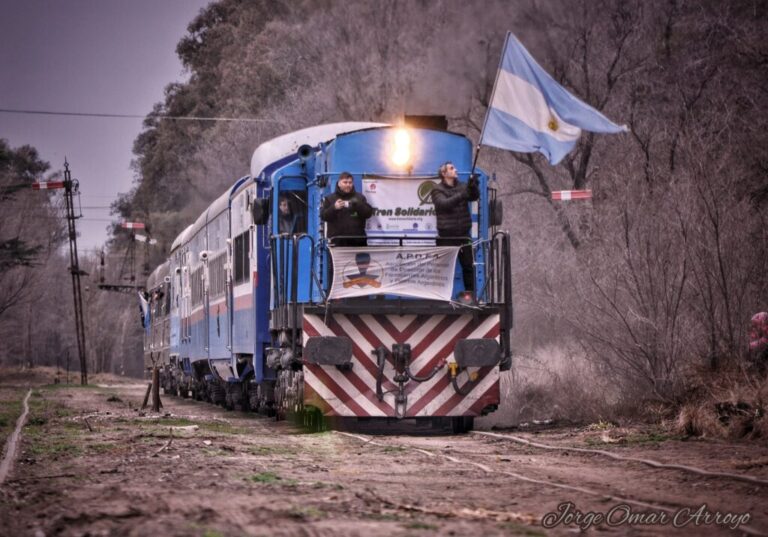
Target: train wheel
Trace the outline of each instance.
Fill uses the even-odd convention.
[[[293,418],[297,419],[300,425],[302,421],[303,407],[303,372],[289,369],[284,369],[278,372],[278,377],[275,388],[276,419],[280,420],[284,419]]]
[[[303,420],[302,426],[309,432],[312,433],[321,432],[327,430],[327,424],[321,410],[312,406],[305,407],[301,413]]]
[[[239,407],[240,410],[244,412],[250,412],[250,404],[248,388],[248,382],[243,382],[238,384],[237,396],[238,394],[236,409]]]
[[[159,378],[160,386],[162,389],[164,395],[170,395],[171,393],[171,385],[169,381],[164,373],[160,373]]]
[[[470,416],[462,416],[460,417],[455,417],[451,418],[452,430],[454,434],[461,434],[466,433],[472,430],[474,425],[474,417]]]
[[[225,391],[224,401],[223,406],[226,410],[232,411],[235,407],[235,402],[229,387]]]
[[[259,387],[255,384],[251,384],[248,388],[248,401],[250,410],[257,413],[261,411],[261,407],[259,395]]]
[[[229,410],[234,410],[239,407],[243,408],[247,406],[247,401],[244,392],[244,383],[238,382],[234,382],[225,384],[226,392],[226,403],[225,407]]]
[[[214,404],[224,406],[227,404],[226,389],[218,382],[214,380],[209,385],[209,393],[210,401]]]

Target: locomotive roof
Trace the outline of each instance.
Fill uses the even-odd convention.
[[[301,145],[309,145],[314,148],[319,144],[330,140],[341,134],[378,127],[385,127],[390,125],[384,123],[362,122],[343,122],[316,126],[296,131],[279,136],[263,143],[254,151],[251,161],[251,176],[256,180],[269,165],[286,157],[295,156],[298,149]]]
[[[245,183],[250,177],[246,176],[237,180],[234,185],[225,191],[224,193],[211,203],[207,209],[207,222],[218,216],[222,212],[229,207],[230,200],[233,195],[241,185]]]
[[[234,185],[227,190],[209,205],[198,217],[194,223],[189,226],[176,237],[171,247],[172,252],[191,238],[211,220],[228,208],[231,197],[235,191],[247,181],[250,177],[246,176],[237,180]]]
[[[190,224],[177,236],[172,244],[171,248],[171,252],[175,251],[179,246],[181,246],[188,236],[193,224]]]
[[[233,186],[228,189],[208,206],[191,226],[186,230],[186,234],[183,238],[184,243],[193,237],[212,220],[228,208],[232,194],[244,183],[250,178],[246,176],[237,180]]]
[[[390,126],[384,123],[362,122],[341,122],[316,126],[299,130],[279,136],[263,143],[254,151],[251,161],[251,177],[257,178],[267,166],[287,157],[294,157],[299,147],[305,144],[315,147],[320,143],[328,141],[342,134],[373,128]],[[247,181],[247,176],[238,180],[235,184],[212,203],[195,221],[176,237],[171,247],[172,252],[193,237],[205,224],[208,219],[217,215],[228,206],[231,196]]]
[[[161,264],[151,273],[147,279],[146,286],[146,290],[151,290],[158,286],[164,282],[164,278],[169,274],[169,260],[167,260]]]

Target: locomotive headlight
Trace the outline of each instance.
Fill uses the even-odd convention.
[[[405,129],[397,129],[394,131],[393,142],[393,147],[391,157],[393,163],[398,166],[404,166],[409,163],[411,156],[411,141],[409,132]]]

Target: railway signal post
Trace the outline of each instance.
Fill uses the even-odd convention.
[[[149,245],[158,244],[156,240],[151,238],[148,225],[141,222],[122,222],[119,228],[130,231],[129,240],[116,283],[106,283],[105,278],[105,257],[102,251],[99,269],[99,279],[98,288],[102,290],[129,293],[136,293],[144,285],[138,282],[136,266],[136,241],[145,243],[143,274],[144,278],[149,275]],[[146,235],[137,234],[135,230],[144,230]]]
[[[81,385],[88,384],[87,375],[87,367],[84,325],[84,313],[80,278],[81,272],[78,259],[77,243],[76,220],[79,216],[75,214],[74,201],[74,194],[79,192],[79,182],[72,179],[68,163],[65,159],[64,168],[64,181],[34,182],[32,186],[34,190],[64,189],[64,194],[70,253],[70,271],[72,280],[75,315],[75,325],[81,373]]]

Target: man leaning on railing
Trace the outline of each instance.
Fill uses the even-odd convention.
[[[441,246],[460,246],[459,255],[465,291],[461,299],[470,302],[474,301],[473,293],[474,289],[473,257],[470,235],[472,222],[468,202],[479,200],[479,190],[476,177],[471,177],[466,185],[457,180],[458,175],[455,166],[450,162],[446,162],[437,170],[442,181],[433,188],[431,196],[436,211],[438,235],[436,245]]]

